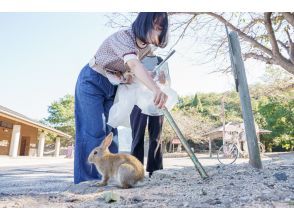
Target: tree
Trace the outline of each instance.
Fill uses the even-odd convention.
[[[191,106],[196,107],[196,109],[198,112],[202,112],[203,110],[202,104],[200,99],[198,95],[196,93],[192,101]]]
[[[48,108],[49,115],[48,118],[44,119],[43,122],[52,127],[53,127],[70,135],[74,138],[75,134],[74,119],[74,97],[71,95],[66,95],[58,101],[54,101]]]
[[[262,142],[266,144],[267,150],[278,147],[286,150],[290,150],[294,148],[294,99],[294,77],[293,77],[280,68],[275,68],[271,66],[267,66],[264,78],[263,83],[250,86],[250,91],[253,111],[255,120],[259,127],[265,129],[272,131],[273,133],[261,135]],[[197,144],[205,144],[205,140],[202,135],[212,129],[222,125],[221,116],[221,99],[225,93],[205,93],[207,94],[198,93],[198,95],[179,97],[180,102],[175,107],[172,112],[174,118],[185,137]],[[226,92],[225,99],[225,118],[226,122],[243,122],[240,106],[240,100],[236,91]],[[163,131],[163,139],[167,142],[176,135],[169,125],[165,123]],[[198,104],[201,99],[202,112],[198,110]]]
[[[293,150],[294,146],[294,102],[293,98],[290,102],[286,102],[281,100],[271,98],[268,103],[262,103],[259,108],[259,113],[263,116],[265,120],[264,127],[271,130],[273,132],[265,139],[270,140],[270,139],[273,141],[269,141],[271,146],[281,146],[287,150]]]
[[[261,137],[267,144],[270,149],[274,147],[281,147],[287,150],[293,150],[294,146],[294,102],[293,98],[294,94],[294,78],[286,74],[281,69],[270,67],[267,67],[266,76],[264,80],[266,84],[254,86],[251,90],[252,98],[256,121],[261,127],[272,131],[272,133]]]
[[[263,13],[214,13],[210,12],[206,13],[192,12],[170,12],[169,16],[186,15],[191,15],[183,21],[178,23],[175,29],[182,27],[182,31],[178,39],[182,39],[185,35],[185,33],[190,27],[194,32],[196,37],[198,32],[205,27],[214,27],[214,32],[209,33],[209,37],[211,37],[211,46],[207,50],[207,55],[212,54],[214,59],[221,55],[227,54],[226,36],[222,30],[224,25],[234,31],[236,31],[241,39],[242,51],[245,59],[252,58],[270,64],[274,64],[279,66],[290,73],[294,75],[294,45],[292,37],[294,32],[294,13],[287,12],[281,13],[275,13],[269,12]],[[218,35],[217,32],[223,32],[223,34]],[[222,70],[229,70],[227,68]],[[217,35],[214,38],[213,35]]]

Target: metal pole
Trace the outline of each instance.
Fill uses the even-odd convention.
[[[249,164],[256,168],[261,169],[262,165],[260,155],[257,139],[255,126],[250,97],[247,80],[244,65],[241,54],[241,49],[239,40],[236,32],[231,32],[228,36],[229,40],[231,60],[233,68],[232,68],[236,77],[236,86],[239,93],[244,123],[249,154]]]
[[[176,124],[168,110],[164,107],[162,110],[164,115],[167,119],[171,126],[173,128],[180,140],[187,152],[195,166],[200,175],[203,179],[208,178],[208,176],[206,172],[198,160],[195,155],[192,151],[191,148],[181,132]],[[167,56],[153,71],[155,71],[159,69],[175,52],[175,50],[172,50]]]
[[[186,140],[178,127],[172,117],[168,110],[165,108],[162,109],[162,110],[164,114],[171,126],[174,130],[179,138],[185,149],[190,157],[201,177],[204,179],[208,178],[208,176],[206,172],[198,160],[195,155],[192,151],[191,148]]]

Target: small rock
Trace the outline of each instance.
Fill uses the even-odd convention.
[[[217,198],[215,199],[209,199],[205,201],[207,203],[211,205],[221,204],[222,202]]]
[[[231,190],[231,186],[229,185],[227,185],[223,187],[224,190],[229,191]]]
[[[287,176],[285,172],[281,172],[279,173],[275,173],[273,176],[279,181],[286,181],[287,180]]]
[[[242,202],[246,202],[250,200],[250,197],[241,197],[239,200]]]
[[[186,207],[184,208],[189,207],[189,202],[184,202],[183,205],[183,207]]]
[[[207,195],[207,192],[203,189],[201,189],[201,195]]]
[[[225,208],[231,208],[231,203],[224,203]]]
[[[215,200],[215,204],[220,204],[223,203],[219,200]]]
[[[67,202],[71,203],[79,201],[79,199],[75,198],[68,198],[70,199],[66,199],[65,202]]]
[[[270,194],[272,192],[269,190],[264,190],[263,189],[262,194]]]
[[[103,193],[103,197],[105,201],[105,202],[109,203],[118,201],[120,198],[121,197],[117,194],[111,191],[112,192],[107,192]]]
[[[138,196],[134,196],[132,199],[132,201],[138,203],[136,202],[141,202],[143,200],[142,197]]]
[[[269,183],[264,183],[264,185],[265,185],[271,189],[274,189],[275,184]]]

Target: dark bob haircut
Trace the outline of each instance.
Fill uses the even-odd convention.
[[[159,37],[159,45],[155,45],[162,48],[163,48],[167,45],[168,37],[167,35],[168,31],[168,16],[166,12],[140,12],[135,20],[132,25],[132,30],[136,38],[137,38],[143,42],[143,43],[147,44],[148,34],[152,31],[154,24],[158,24],[162,29],[162,31]]]

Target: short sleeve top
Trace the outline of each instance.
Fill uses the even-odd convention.
[[[134,57],[134,56],[140,60],[150,51],[151,47],[148,45],[143,49],[138,47],[136,41],[135,36],[131,28],[127,28],[129,29],[124,29],[117,32],[108,37],[102,44],[97,51],[95,55],[95,63],[104,69],[109,69],[114,71],[125,72],[128,70],[125,64],[127,60],[127,57]]]

